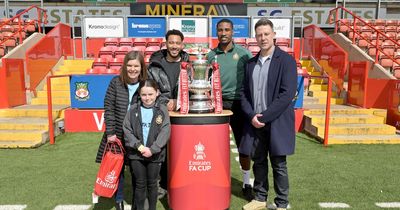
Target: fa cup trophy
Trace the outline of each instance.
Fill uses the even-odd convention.
[[[180,91],[181,107],[180,111],[182,114],[191,113],[212,113],[210,112],[221,113],[222,111],[222,97],[220,79],[219,68],[217,63],[210,64],[206,59],[203,54],[200,47],[197,53],[195,59],[192,59],[191,63],[182,63],[181,67],[180,82]],[[190,91],[190,99],[188,99],[188,91]],[[210,74],[210,70],[212,70],[212,74]]]

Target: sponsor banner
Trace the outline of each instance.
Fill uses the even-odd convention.
[[[287,38],[291,38],[291,19],[277,18],[270,18],[271,21],[274,25],[274,31],[276,32],[276,36],[274,37]],[[255,33],[254,30],[256,22],[262,17],[256,17],[252,19],[252,27],[251,27],[253,30],[252,37],[255,37]]]
[[[243,0],[244,3],[296,3],[296,0]]]
[[[164,37],[166,32],[166,18],[164,17],[128,17],[128,37]]]
[[[70,86],[71,108],[100,108],[100,109],[104,108],[104,99],[108,85],[111,80],[115,75],[71,75]]]
[[[66,109],[65,112],[65,131],[68,132],[100,132],[105,131],[104,114],[104,110],[100,110],[88,109],[84,110],[74,109]]]
[[[45,9],[47,10],[48,20],[48,24],[45,26],[54,26],[60,22],[68,24],[72,26],[73,25],[77,27],[81,26],[81,16],[85,15],[108,16],[122,16],[130,14],[130,9],[127,7],[118,7],[106,6],[108,7],[100,6],[62,6],[46,6]],[[10,16],[14,16],[25,10],[28,7],[24,6],[10,6]],[[23,19],[32,19],[37,18],[37,14],[36,10],[30,10],[28,13],[23,15]],[[0,14],[6,13],[4,7],[0,7]]]
[[[247,15],[252,16],[299,16],[303,17],[303,23],[306,27],[306,25],[314,24],[320,27],[327,28],[335,26],[329,23],[329,11],[334,8],[330,7],[247,7]],[[349,9],[362,18],[367,19],[375,19],[376,8],[364,8],[360,7],[356,8],[350,8],[346,8]],[[386,14],[386,8],[380,8],[380,16],[385,18]],[[295,19],[295,26],[300,27],[300,19]]]
[[[171,17],[169,19],[169,30],[171,29],[175,29],[179,30],[183,33],[185,37],[198,37],[196,38],[204,37],[208,37],[208,31],[209,27],[208,22],[209,22],[207,17],[195,17],[191,18]]]
[[[249,24],[250,20],[249,17],[234,17],[230,18],[227,18],[233,22],[234,33],[233,37],[238,38],[243,37],[245,38],[250,37],[249,28]],[[227,17],[212,17],[212,27],[211,29],[212,33],[212,37],[217,37],[217,33],[216,24],[222,19]]]
[[[217,1],[215,0],[158,0],[157,2],[175,3],[214,3]],[[218,0],[218,3],[243,3],[243,0]],[[136,2],[141,3],[151,3],[156,1],[154,0],[136,0]]]
[[[107,17],[102,18],[100,17],[86,17],[84,20],[84,25],[86,37],[91,37],[89,38],[98,37],[124,37],[124,18],[122,17],[115,17],[117,18]]]
[[[234,16],[243,16],[247,15],[246,4],[187,4],[183,4],[151,3],[136,3],[131,5],[131,15],[154,15],[158,16],[162,15],[181,16]]]

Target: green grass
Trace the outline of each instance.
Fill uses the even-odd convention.
[[[399,177],[400,145],[340,145],[325,147],[303,134],[297,136],[296,154],[288,157],[290,184],[290,198],[292,210],[319,209],[318,202],[343,202],[348,204],[354,209],[366,210],[373,209],[382,209],[374,206],[374,202],[400,202],[400,181]],[[0,205],[15,204],[27,204],[27,210],[46,210],[54,209],[56,205],[71,204],[91,204],[91,194],[98,166],[94,161],[102,133],[69,133],[57,137],[55,145],[46,144],[37,149],[0,149]],[[241,196],[241,178],[238,162],[234,161],[235,155],[231,155],[232,193],[230,210],[239,210],[246,202]],[[100,203],[92,209],[113,209],[113,201],[109,199],[100,199]],[[126,170],[126,202],[131,204],[130,177],[128,170]],[[166,199],[158,204],[158,210],[168,209]],[[273,191],[271,189],[269,198],[273,200]]]

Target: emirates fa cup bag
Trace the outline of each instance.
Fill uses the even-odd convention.
[[[104,151],[103,156],[99,170],[96,179],[94,191],[94,195],[111,198],[116,191],[118,186],[120,173],[124,163],[124,149],[122,145],[120,140],[117,139],[115,142],[107,143]]]

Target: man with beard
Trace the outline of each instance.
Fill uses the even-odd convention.
[[[216,62],[219,64],[221,79],[223,104],[223,108],[233,111],[233,114],[230,119],[230,125],[234,135],[235,140],[239,153],[239,160],[241,168],[243,181],[242,190],[245,198],[250,201],[253,198],[252,193],[252,188],[250,182],[250,153],[253,140],[248,136],[243,136],[243,127],[244,129],[246,119],[241,108],[240,97],[240,92],[244,75],[245,64],[253,55],[246,49],[241,46],[234,43],[232,39],[233,33],[233,24],[231,20],[227,19],[221,19],[217,24],[217,34],[219,42],[218,46],[210,52],[207,56],[209,63]]]
[[[184,44],[183,45],[184,36],[181,31],[173,29],[167,32],[165,36],[166,44],[166,48],[155,52],[151,55],[150,59],[150,63],[148,69],[148,74],[149,78],[154,79],[158,83],[162,98],[167,105],[168,111],[176,110],[177,100],[177,95],[179,82],[179,78],[181,62],[189,62],[189,56],[186,52],[182,51]],[[161,176],[160,185],[161,188],[159,193],[159,197],[163,197],[166,193],[167,185],[167,160],[162,165],[160,175]]]

